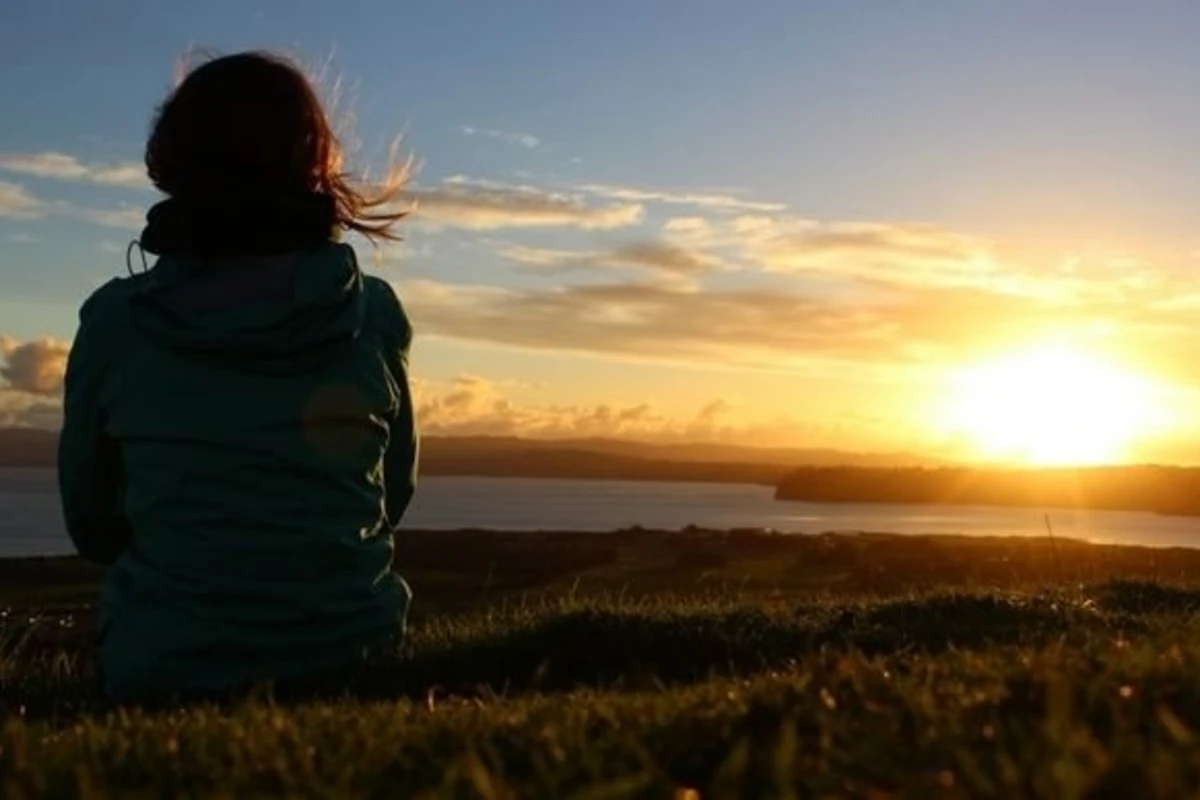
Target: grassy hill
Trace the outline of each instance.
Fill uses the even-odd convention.
[[[73,605],[97,573],[69,559],[0,564],[5,595],[0,686],[0,797],[192,796],[413,797],[1183,797],[1199,786],[1200,653],[1200,551],[1091,546],[1066,541],[858,536],[792,537],[726,533],[589,535],[413,534],[399,555],[417,592],[418,612],[406,650],[363,671],[350,694],[300,699],[258,694],[229,705],[147,711],[108,709],[96,698],[85,609]]]

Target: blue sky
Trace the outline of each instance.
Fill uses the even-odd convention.
[[[1187,297],[1200,207],[1200,96],[1193,85],[1200,68],[1200,4],[1185,2],[980,0],[976,2],[648,1],[572,2],[172,2],[7,0],[0,38],[0,329],[11,351],[39,337],[71,338],[76,307],[90,289],[124,270],[123,251],[153,195],[119,168],[138,163],[152,108],[169,88],[174,61],[189,47],[285,49],[315,64],[330,59],[355,112],[359,164],[376,164],[397,132],[423,164],[414,188],[421,205],[405,246],[374,267],[404,292],[419,326],[418,373],[431,425],[460,430],[718,437],[872,448],[945,446],[928,406],[952,368],[1022,337],[1106,328],[1108,350],[1176,390],[1190,392],[1188,326],[1181,318],[1126,311]]]

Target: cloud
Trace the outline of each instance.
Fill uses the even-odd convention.
[[[496,252],[505,259],[530,267],[549,269],[575,265],[586,266],[602,254],[596,252],[576,251],[535,247],[512,243],[496,245]]]
[[[701,192],[682,192],[634,187],[626,187],[603,184],[586,184],[578,187],[580,191],[607,199],[634,202],[656,202],[665,204],[690,205],[714,210],[775,212],[784,210],[786,205],[779,203],[745,200],[728,194]]]
[[[786,215],[742,215],[731,218],[684,216],[668,218],[659,230],[662,239],[684,249],[714,254],[743,270],[793,277],[806,283],[840,281],[844,288],[870,294],[880,289],[909,291],[929,288],[964,288],[1050,300],[1069,305],[1121,297],[1149,303],[1151,293],[1163,290],[1165,269],[1110,253],[1064,253],[1040,251],[928,224],[884,222],[821,221]]]
[[[3,359],[3,364],[0,368],[0,377],[6,381],[8,389],[34,395],[53,397],[62,394],[63,380],[70,346],[69,342],[49,337],[20,342],[13,337],[0,337],[0,355]]]
[[[560,250],[531,247],[517,244],[501,245],[496,252],[504,258],[538,270],[564,271],[598,269],[633,269],[678,276],[696,276],[725,267],[720,258],[702,252],[689,250],[667,242],[651,241],[625,244],[611,250],[597,252]]]
[[[421,188],[410,190],[409,195],[416,203],[414,219],[434,225],[480,230],[493,230],[505,228],[561,227],[591,230],[608,230],[636,224],[643,218],[644,209],[640,204],[622,203],[591,205],[578,196],[552,192],[532,187],[495,184],[469,183],[460,178],[448,180],[439,188]]]
[[[719,397],[703,403],[695,413],[682,410],[671,412],[651,402],[576,404],[561,404],[518,401],[499,383],[478,376],[463,375],[446,382],[413,381],[419,422],[426,435],[449,436],[506,436],[546,440],[598,438],[645,442],[655,444],[734,444],[742,446],[778,447],[800,443],[812,447],[846,447],[847,434],[863,434],[865,422],[848,418],[822,423],[804,422],[788,414],[767,418],[747,416],[746,409]]]
[[[897,368],[951,355],[1070,321],[1074,316],[1046,303],[970,290],[939,290],[843,302],[774,288],[717,289],[633,282],[518,289],[462,285],[417,279],[399,287],[422,331],[443,337],[545,351],[578,352],[623,359],[667,361],[710,367],[733,366],[799,370],[841,363],[846,369]]]
[[[667,242],[653,241],[624,245],[603,257],[616,265],[629,265],[678,274],[691,275],[722,269],[724,265],[720,259],[706,253],[689,250]]]
[[[477,135],[500,140],[510,144],[532,149],[540,146],[540,139],[533,134],[518,132],[512,132],[495,129],[482,129],[471,126],[460,126],[459,131],[468,137]]]
[[[145,223],[145,211],[139,208],[127,207],[112,209],[100,209],[83,207],[67,203],[56,203],[53,207],[54,212],[60,216],[85,222],[99,226],[123,230],[138,231],[142,229]]]
[[[610,438],[657,442],[732,440],[747,432],[749,426],[741,425],[731,404],[721,398],[709,402],[694,415],[672,415],[647,403],[620,404],[598,403],[590,405],[519,403],[508,396],[502,385],[478,376],[462,375],[446,383],[434,384],[414,380],[414,393],[420,425],[425,434],[443,436],[512,436],[537,439]]]
[[[714,369],[755,369],[782,371],[812,379],[816,390],[824,378],[863,380],[944,376],[948,370],[1005,351],[1068,335],[1145,371],[1146,377],[1181,387],[1200,386],[1200,378],[1186,366],[1200,360],[1200,345],[1194,344],[1194,311],[1186,305],[1166,308],[1147,300],[1183,295],[1188,273],[1181,271],[1174,283],[1149,283],[1153,288],[1104,288],[1112,279],[1099,272],[1092,291],[1064,298],[1050,292],[1009,292],[978,286],[931,283],[923,285],[864,280],[849,284],[782,275],[736,283],[701,281],[689,283],[611,279],[601,283],[505,287],[423,280],[402,281],[397,287],[420,332],[428,336],[509,347],[536,352],[577,353],[617,361],[655,362]]]
[[[22,342],[8,336],[0,336],[0,427],[30,427],[56,429],[61,426],[63,378],[70,346],[68,342],[51,338],[36,339]]]
[[[748,255],[770,270],[786,272],[823,271],[908,284],[929,282],[974,285],[1000,275],[1002,268],[995,257],[991,243],[931,225],[838,222],[822,223],[809,220],[779,220],[756,217],[743,217],[734,226]]]
[[[711,246],[715,241],[716,233],[712,224],[707,218],[696,216],[688,217],[674,217],[667,220],[662,227],[663,234],[677,241],[686,241],[698,246]]]
[[[25,427],[48,429],[57,429],[61,427],[62,417],[62,406],[61,401],[18,391],[0,388],[0,428]]]
[[[980,243],[966,236],[930,226],[871,223],[836,223],[827,225],[812,225],[809,230],[791,235],[784,235],[772,243],[780,249],[779,257],[784,260],[793,259],[802,264],[808,259],[839,258],[851,256],[867,259],[881,258],[934,263],[957,262],[979,254],[984,249]]]
[[[143,189],[151,187],[142,164],[135,162],[126,162],[114,164],[84,164],[76,156],[54,152],[42,152],[31,154],[0,154],[0,170],[41,178],[92,183],[101,185]]]
[[[46,201],[31,194],[21,185],[0,180],[0,218],[5,217],[30,220],[57,217],[76,220],[100,226],[128,230],[139,230],[144,222],[144,209],[126,206],[108,209],[87,207],[64,201]]]
[[[596,184],[586,184],[572,187],[548,188],[514,184],[456,174],[446,179],[445,184],[456,187],[469,187],[479,190],[514,193],[524,195],[541,195],[557,198],[568,198],[575,204],[586,205],[588,198],[609,201],[627,209],[640,208],[649,203],[688,205],[710,211],[766,212],[781,211],[786,207],[782,204],[747,200],[727,194],[704,192],[675,192],[664,190]]]
[[[464,375],[452,380],[445,388],[419,383],[415,393],[418,418],[424,432],[431,435],[456,436],[483,435],[554,439],[583,437],[650,438],[662,433],[670,421],[666,416],[655,412],[646,404],[615,406],[602,403],[591,406],[561,405],[520,405],[508,398],[496,383],[477,376]]]
[[[43,203],[25,190],[23,186],[5,181],[0,181],[0,217],[7,217],[21,219],[33,219],[42,216],[45,210]]]

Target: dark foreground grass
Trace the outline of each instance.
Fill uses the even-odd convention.
[[[46,600],[80,591],[69,580],[30,582],[37,603],[15,604],[0,622],[0,797],[547,797],[1054,797],[1196,797],[1200,777],[1200,589],[1187,560],[1139,551],[1068,549],[1076,557],[1059,564],[1038,543],[921,541],[906,550],[887,538],[787,543],[771,538],[665,540],[646,536],[634,545],[593,538],[576,549],[557,540],[472,550],[454,571],[412,556],[417,591],[430,598],[404,651],[364,672],[349,694],[297,703],[261,695],[235,704],[148,711],[106,708],[97,696],[87,623],[73,607]],[[83,575],[75,565],[44,563],[43,574]],[[879,564],[887,565],[887,581],[874,580]]]
[[[571,601],[428,621],[415,631],[410,651],[364,675],[353,695],[288,706],[262,697],[227,708],[197,707],[155,713],[103,708],[92,693],[93,674],[86,652],[10,654],[0,673],[5,722],[0,730],[0,797],[132,796],[489,797],[672,797],[902,796],[1185,797],[1200,785],[1200,592],[1148,583],[1112,582],[1045,594],[938,593],[866,602],[759,602],[684,599]]]

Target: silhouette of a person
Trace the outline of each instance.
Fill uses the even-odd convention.
[[[151,209],[139,244],[159,258],[151,269],[105,284],[84,303],[67,370],[59,479],[66,526],[81,556],[109,566],[98,609],[103,687],[110,698],[126,702],[218,694],[262,681],[302,682],[345,673],[402,637],[411,592],[391,570],[394,531],[414,494],[418,443],[407,372],[412,329],[389,283],[364,275],[340,232],[357,232],[374,240],[393,239],[404,172],[398,168],[380,185],[354,184],[343,176],[340,146],[313,86],[296,66],[271,54],[245,53],[210,60],[188,73],[158,111],[144,155],[149,177],[166,198]]]

